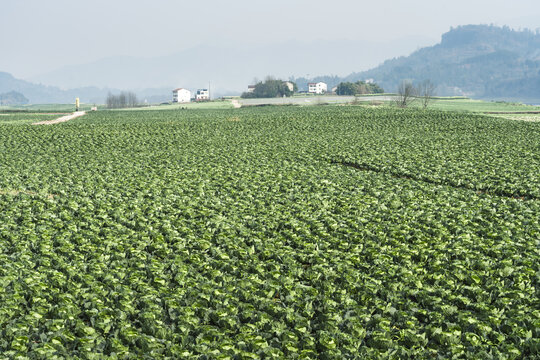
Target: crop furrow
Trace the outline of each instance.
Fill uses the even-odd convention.
[[[370,171],[389,175],[392,177],[402,179],[418,181],[435,185],[447,186],[459,189],[463,189],[478,192],[476,193],[494,196],[503,197],[512,199],[525,201],[530,200],[539,200],[540,198],[534,195],[520,192],[514,193],[501,190],[491,190],[471,187],[465,184],[458,184],[451,182],[445,182],[437,181],[424,177],[411,174],[406,174],[393,171],[384,170],[369,164],[361,164],[352,162],[331,160],[331,163],[353,168],[362,171]]]

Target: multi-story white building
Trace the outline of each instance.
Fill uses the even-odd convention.
[[[320,82],[316,83],[309,83],[308,86],[308,92],[310,93],[319,94],[323,94],[327,92],[327,84],[323,82]]]
[[[191,101],[191,91],[188,90],[183,88],[178,88],[173,90],[173,103],[187,103]]]
[[[209,90],[207,89],[198,89],[196,93],[195,100],[198,101],[205,101],[210,100]]]

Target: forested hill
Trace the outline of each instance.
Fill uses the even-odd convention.
[[[438,85],[438,95],[462,95],[489,98],[540,99],[540,32],[518,31],[509,28],[483,25],[469,25],[455,28],[444,34],[440,43],[434,46],[423,48],[406,57],[394,58],[369,71],[354,73],[344,79],[346,81],[373,79],[387,91],[393,91],[401,80],[406,79],[417,81],[428,79]]]

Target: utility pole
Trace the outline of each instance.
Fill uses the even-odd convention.
[[[210,102],[211,100],[211,93],[210,88],[211,90],[211,84],[209,80],[208,92],[209,100]]]

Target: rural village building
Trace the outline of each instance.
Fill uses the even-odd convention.
[[[198,89],[196,93],[195,101],[205,101],[210,100],[209,91],[208,89]]]
[[[183,88],[178,88],[173,90],[173,103],[187,103],[191,101],[191,91],[188,90]]]
[[[255,89],[255,85],[248,85],[248,86],[247,92],[249,93],[253,93]]]
[[[292,82],[288,81],[284,82],[284,83],[288,88],[291,92],[294,92],[294,84]]]
[[[310,93],[319,94],[323,94],[327,92],[327,84],[323,82],[320,82],[316,83],[309,83],[308,86],[308,92]]]

